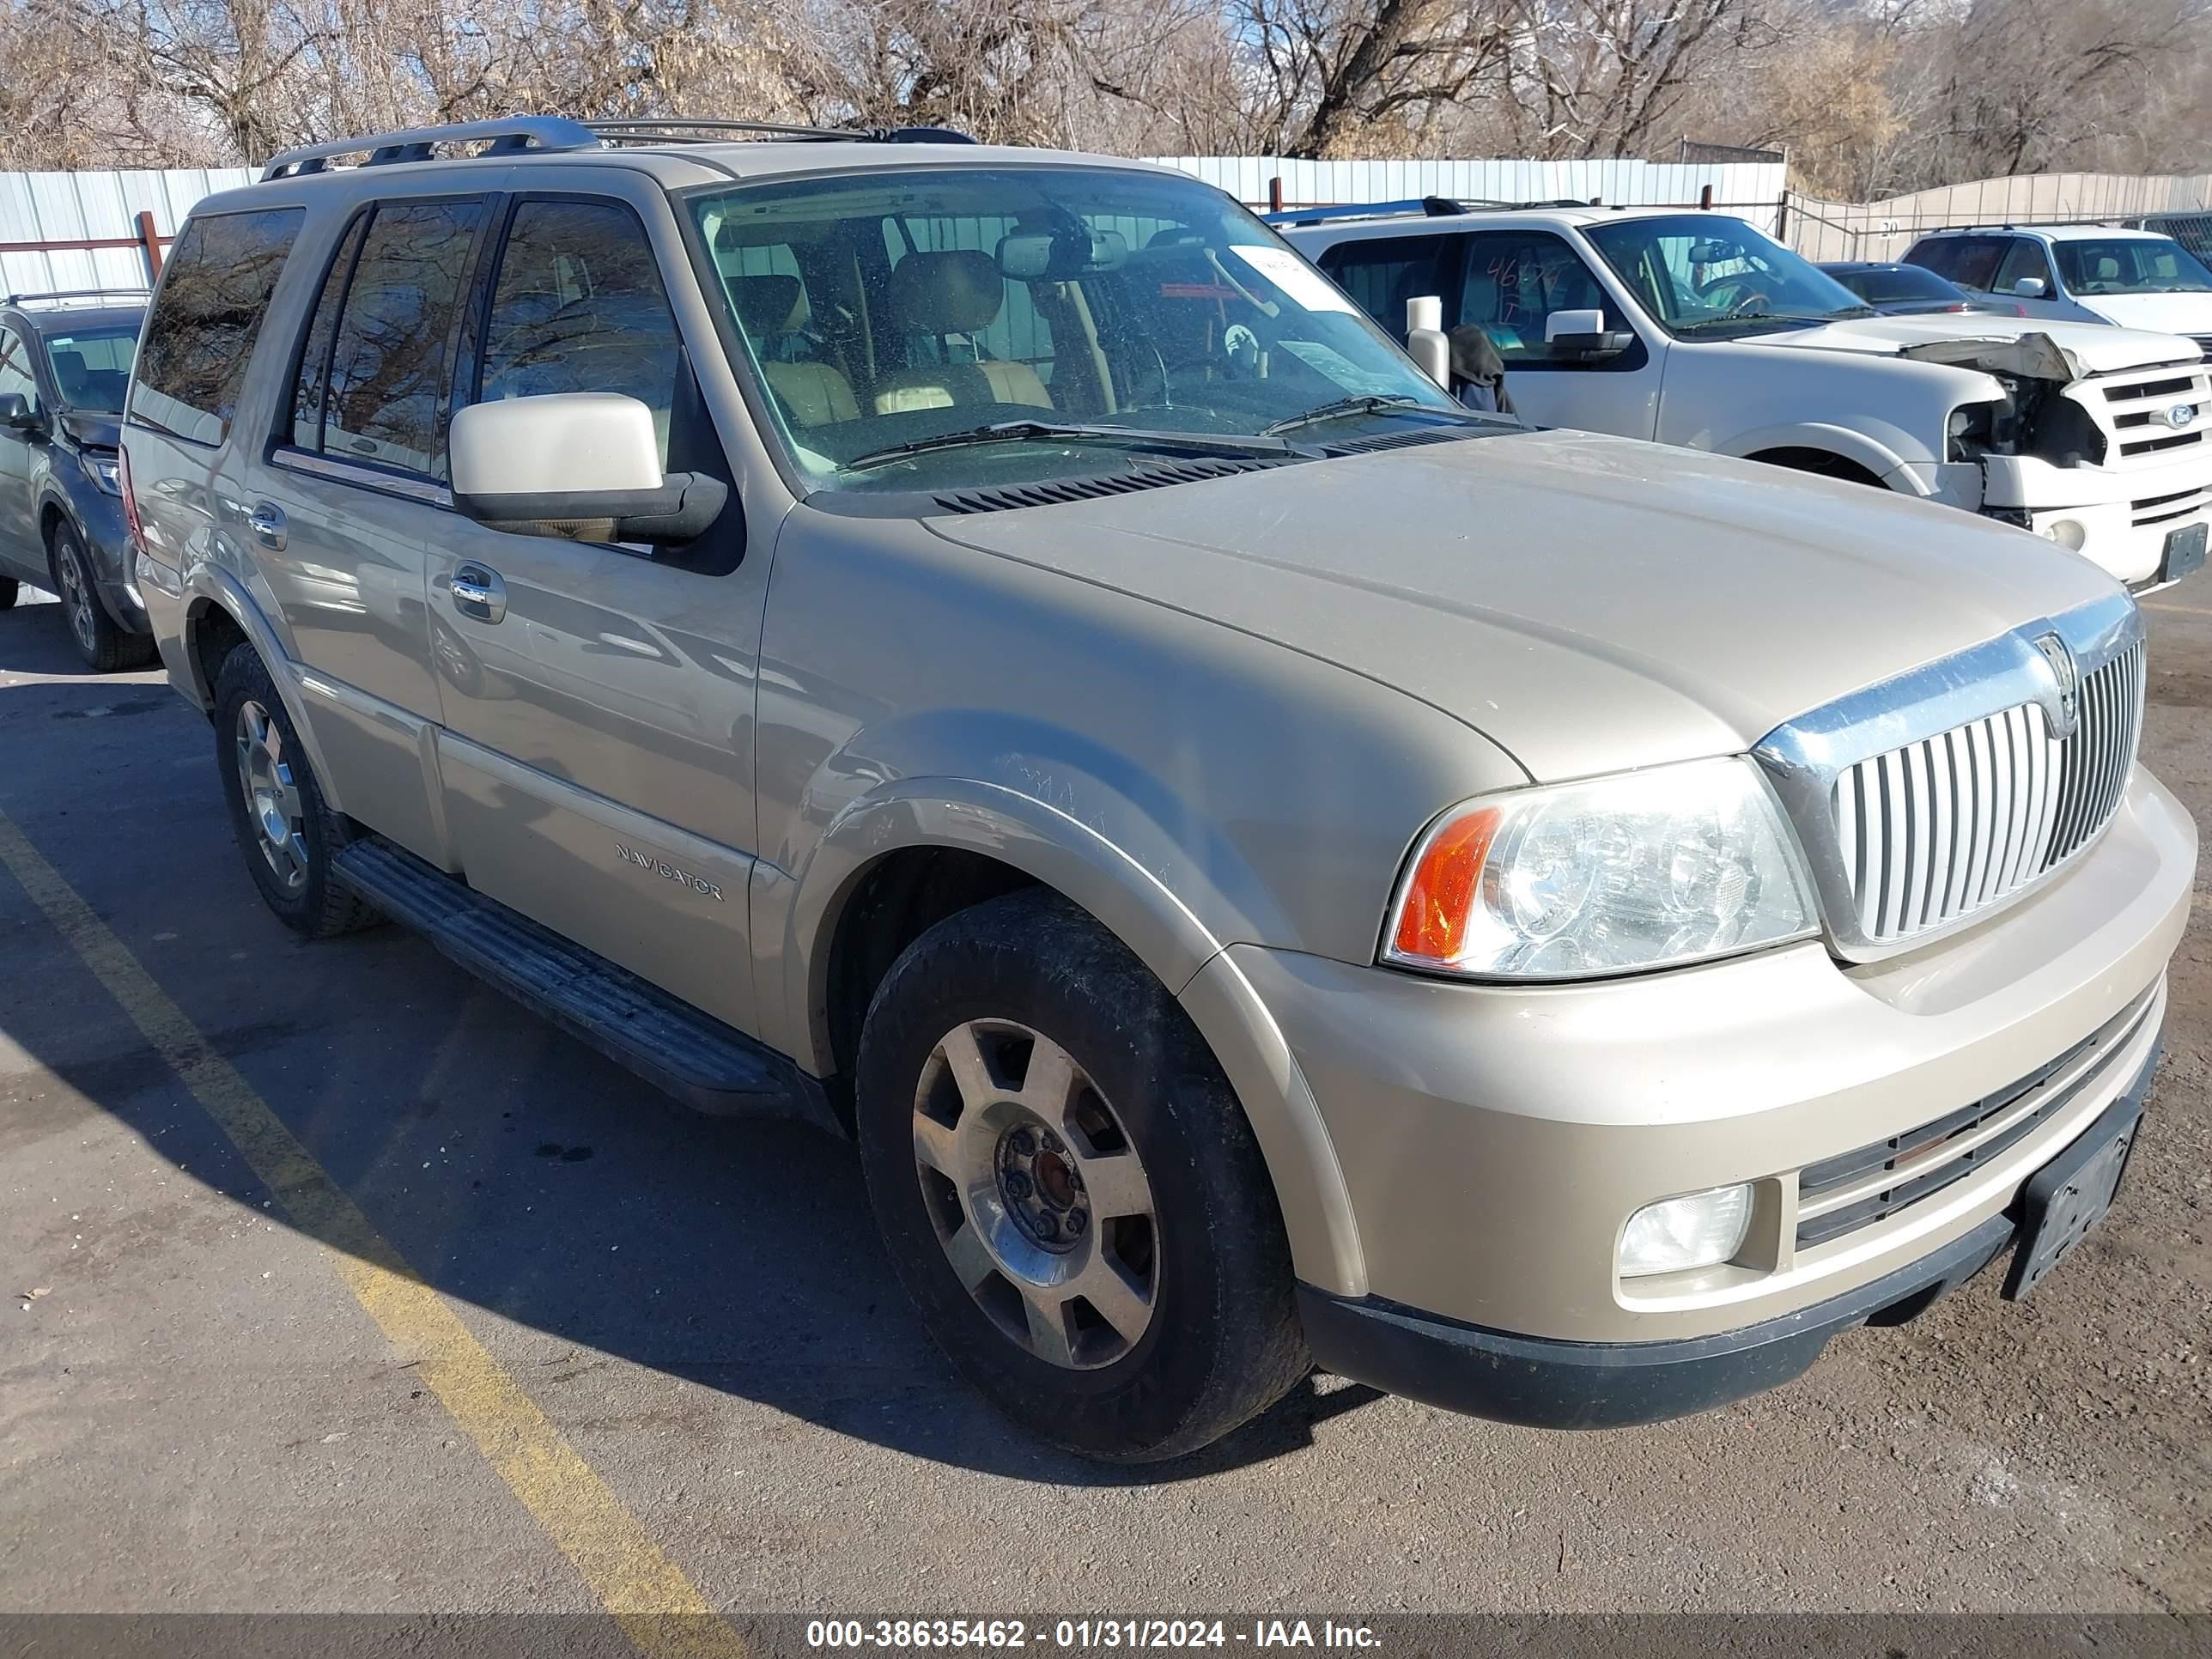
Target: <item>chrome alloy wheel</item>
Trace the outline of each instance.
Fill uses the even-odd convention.
[[[1056,1366],[1085,1370],[1112,1364],[1136,1345],[1151,1324],[1158,1298],[1158,1255],[1152,1189],[1133,1145],[1099,1090],[1063,1048],[1012,1021],[980,1020],[960,1025],[939,1041],[923,1066],[914,1107],[914,1141],[917,1173],[936,1235],[957,1278],[988,1316],[1016,1344]]]
[[[304,842],[303,807],[281,730],[261,703],[248,698],[239,708],[234,735],[239,782],[260,852],[287,892],[298,890],[306,883],[309,859]]]
[[[80,551],[70,539],[59,536],[54,558],[55,573],[61,590],[60,595],[72,633],[82,650],[88,655],[96,654],[99,647],[97,600]]]

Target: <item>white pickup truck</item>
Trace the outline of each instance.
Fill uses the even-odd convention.
[[[1879,316],[1816,267],[1741,220],[1711,212],[1565,205],[1489,208],[1427,201],[1274,215],[1282,234],[1403,342],[1409,300],[1437,297],[1441,326],[1480,325],[1499,350],[1515,407],[1530,422],[1665,441],[1863,481],[2014,523],[2080,552],[2139,592],[2173,581],[2203,562],[2212,514],[2212,366],[2193,340],[2166,334],[2041,319],[1987,315]]]

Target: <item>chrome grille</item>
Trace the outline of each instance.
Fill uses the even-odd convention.
[[[2085,844],[2117,807],[2134,757],[2142,693],[2142,652],[2140,642],[2081,679],[2077,728],[2063,740],[2052,736],[2040,704],[2017,705],[1861,762],[1845,769],[1836,784],[1835,815],[1840,846],[1863,937],[1882,942],[1903,939],[1996,902],[2062,862]]]
[[[2111,459],[2120,462],[2165,463],[2183,459],[2183,453],[2212,441],[2212,377],[2195,366],[2171,366],[2076,383],[2094,387],[2100,395],[2084,404],[2107,434],[2112,446]],[[2192,417],[2178,429],[2165,423],[2166,411],[2185,406],[2192,410]]]
[[[2025,892],[2086,848],[2118,809],[2132,769],[2141,720],[2145,676],[2142,617],[2130,599],[2117,592],[2055,617],[2038,620],[1811,710],[1773,729],[1753,750],[1796,829],[1820,901],[1829,948],[1845,959],[1866,962],[1918,947]]]

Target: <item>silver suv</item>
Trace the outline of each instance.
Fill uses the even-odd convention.
[[[1839,1328],[1907,1317],[2009,1249],[2005,1293],[2022,1295],[2109,1206],[2137,1133],[2193,874],[2191,818],[2134,761],[2145,668],[2135,604],[2089,564],[1963,514],[1715,456],[1510,423],[1461,411],[1340,292],[1227,196],[1162,168],[915,134],[697,132],[528,120],[361,138],[295,153],[195,212],[170,260],[138,359],[124,441],[141,580],[173,683],[214,720],[216,757],[249,870],[277,915],[312,936],[391,916],[671,1093],[708,1111],[795,1113],[854,1139],[892,1263],[959,1370],[1032,1431],[1097,1457],[1161,1458],[1197,1449],[1262,1410],[1315,1364],[1444,1405],[1531,1425],[1616,1425],[1711,1406],[1795,1376]]]

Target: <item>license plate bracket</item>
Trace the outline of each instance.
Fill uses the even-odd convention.
[[[2007,1299],[2022,1300],[2110,1211],[2129,1163],[2143,1116],[2140,1098],[2122,1097],[2086,1132],[2029,1181],[2021,1194],[2019,1239],[2001,1294]]]
[[[2165,540],[2159,576],[2160,582],[2172,582],[2205,565],[2208,558],[2208,532],[2212,532],[2212,527],[2203,522],[2169,532]]]

